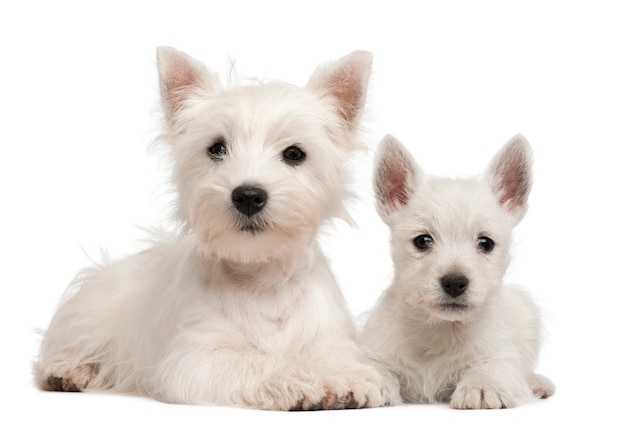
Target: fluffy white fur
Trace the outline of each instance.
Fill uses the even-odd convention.
[[[45,390],[78,391],[89,389],[142,393],[168,402],[222,404],[275,410],[373,407],[400,402],[399,396],[385,385],[379,373],[368,363],[356,341],[356,330],[339,289],[315,238],[322,222],[343,214],[345,161],[350,151],[359,147],[355,134],[364,105],[372,55],[360,51],[318,68],[304,88],[278,82],[224,89],[216,75],[196,60],[172,48],[162,47],[157,52],[162,102],[166,123],[165,137],[173,157],[173,176],[178,194],[177,206],[181,232],[156,239],[152,247],[136,255],[83,271],[69,289],[42,340],[40,358],[35,368],[38,385]],[[249,216],[236,209],[233,190],[241,186],[261,187],[268,195],[260,212]],[[294,145],[305,154],[303,160],[292,163],[285,158],[285,150]]]
[[[363,336],[366,344],[398,379],[404,402],[449,402],[452,408],[507,408],[536,397],[548,397],[554,393],[554,385],[546,378],[534,372],[540,345],[540,317],[538,308],[523,290],[501,283],[508,264],[512,230],[526,212],[531,180],[531,152],[529,144],[520,134],[509,141],[493,159],[480,179],[450,179],[427,177],[399,141],[391,136],[385,137],[378,151],[374,178],[378,213],[391,229],[391,248],[395,271],[393,283],[384,293],[365,326]],[[444,286],[452,287],[445,275],[464,276],[467,281],[455,295],[446,292]]]

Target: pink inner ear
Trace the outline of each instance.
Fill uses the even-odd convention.
[[[519,204],[515,200],[517,193],[517,183],[514,178],[509,177],[505,179],[504,177],[499,189],[501,190],[499,203],[502,205],[510,201],[513,206],[517,206]]]
[[[168,102],[173,109],[178,109],[184,98],[183,94],[183,90],[187,87],[195,83],[199,78],[198,74],[194,69],[183,62],[178,61],[170,65],[170,69],[167,74],[163,82],[166,91]]]
[[[382,192],[381,194],[384,204],[393,208],[406,205],[408,203],[409,197],[406,186],[407,177],[406,172],[401,166],[388,166],[382,173],[384,183],[382,185]]]
[[[524,198],[527,193],[529,180],[527,173],[524,168],[523,160],[513,160],[515,162],[501,167],[501,171],[500,180],[498,186],[499,196],[499,201],[500,205],[505,206],[510,212],[524,205]]]
[[[339,103],[339,114],[350,126],[357,117],[361,103],[361,85],[359,72],[350,67],[346,66],[334,74],[328,82],[328,87],[332,95],[336,98]]]

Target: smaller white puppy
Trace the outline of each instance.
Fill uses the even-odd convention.
[[[524,137],[519,134],[509,141],[493,159],[481,179],[448,179],[427,177],[400,142],[390,135],[381,142],[377,157],[374,177],[377,211],[391,230],[391,245],[395,274],[391,287],[384,293],[365,326],[363,335],[365,343],[376,354],[387,369],[397,376],[404,402],[449,402],[451,407],[460,409],[509,408],[535,397],[545,398],[554,394],[555,388],[549,379],[534,372],[540,345],[540,326],[539,309],[522,290],[501,283],[508,264],[512,230],[525,215],[531,182],[531,149]]]

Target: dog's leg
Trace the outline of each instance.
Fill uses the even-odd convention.
[[[103,373],[110,374],[115,363],[110,360],[109,346],[112,338],[112,321],[121,319],[115,310],[119,298],[123,297],[116,288],[119,282],[113,282],[115,270],[114,266],[104,266],[84,270],[76,277],[68,293],[51,322],[42,341],[39,359],[34,365],[36,382],[41,389],[49,391],[58,391],[75,392],[90,388],[103,389],[104,378],[99,378]],[[106,372],[102,372],[104,362],[109,365]]]
[[[194,332],[187,330],[171,345],[167,354],[157,369],[151,394],[164,401],[176,403],[238,405],[267,410],[307,410],[376,407],[399,402],[396,388],[385,385],[379,373],[356,353],[356,344],[348,346],[334,345],[332,350],[326,345],[312,345],[308,352],[283,354],[272,351],[261,351],[249,344],[243,336],[233,331],[213,330],[203,327]]]
[[[544,399],[552,396],[555,392],[555,386],[550,379],[542,375],[536,373],[532,373],[528,378],[528,383],[535,397]]]
[[[307,361],[308,366],[312,367],[323,383],[325,394],[320,409],[335,409],[389,406],[400,404],[401,400],[397,377],[375,360],[366,358],[356,343],[348,340],[327,339],[314,347],[313,352],[301,358],[302,361]],[[310,399],[309,403],[314,403],[314,399]]]
[[[515,400],[510,396],[508,396],[505,390],[493,384],[483,383],[477,381],[471,384],[458,385],[451,398],[450,406],[455,409],[499,409],[508,408],[516,406]]]
[[[467,370],[459,382],[451,397],[450,406],[456,409],[497,409],[514,407],[520,402],[532,399],[532,393],[515,360],[492,360]]]
[[[221,344],[210,345],[205,342],[191,347],[187,344],[184,348],[173,348],[158,368],[155,383],[151,394],[163,401],[175,403],[237,405],[253,408],[271,410],[314,409],[323,404],[325,395],[324,386],[315,373],[303,366],[291,365],[281,357],[262,353],[250,347]]]
[[[68,363],[56,363],[48,365],[47,369],[42,369],[40,373],[39,382],[40,388],[47,391],[54,391],[77,392],[81,391],[87,388],[90,382],[94,377],[96,373],[95,366],[85,364],[75,365]]]

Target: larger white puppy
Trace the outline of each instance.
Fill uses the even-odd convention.
[[[165,138],[172,153],[180,232],[156,239],[152,248],[133,256],[84,271],[71,286],[44,336],[35,374],[39,385],[46,390],[79,391],[87,388],[142,393],[169,402],[235,405],[266,409],[320,409],[380,406],[395,401],[377,373],[367,362],[356,342],[356,331],[343,298],[316,240],[318,229],[327,219],[343,215],[345,161],[350,151],[357,148],[356,131],[363,108],[372,59],[369,53],[357,52],[318,68],[304,89],[283,83],[270,83],[224,89],[217,77],[202,64],[180,51],[164,47],[158,50],[161,96],[166,122]]]

